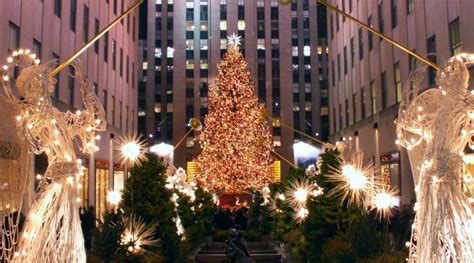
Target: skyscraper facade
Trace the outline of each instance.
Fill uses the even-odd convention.
[[[398,188],[404,203],[408,203],[414,199],[414,188],[407,151],[395,143],[396,139],[395,122],[398,112],[399,103],[416,59],[375,35],[363,29],[344,17],[333,12],[328,12],[327,18],[328,22],[329,64],[330,73],[329,82],[331,115],[330,120],[331,141],[347,140],[364,152],[367,159],[375,164],[378,175],[390,179],[392,185]],[[412,50],[439,64],[443,63],[453,55],[463,52],[474,52],[474,29],[471,25],[474,20],[472,13],[474,9],[474,2],[462,0],[447,1],[443,2],[430,0],[383,0],[371,1],[333,0],[330,3],[405,45]],[[436,86],[435,80],[436,72],[430,67],[422,84],[424,88],[431,88]]]
[[[84,160],[86,168],[81,195],[84,206],[95,206],[99,214],[106,207],[106,194],[109,189],[120,189],[124,182],[124,167],[118,162],[115,139],[123,134],[136,132],[137,122],[137,108],[138,80],[137,76],[138,34],[138,9],[127,16],[79,57],[80,66],[90,85],[94,89],[106,112],[107,130],[100,134],[101,139],[97,143],[99,150],[92,159],[90,155],[78,152],[78,157]],[[29,49],[45,63],[51,63],[53,67],[64,61],[133,4],[136,0],[53,0],[43,1],[21,0],[0,0],[0,60],[5,61],[14,50]],[[74,78],[75,70],[73,66],[68,66],[58,74],[56,87],[51,96],[56,106],[62,110],[79,110],[83,107],[79,84]],[[40,156],[35,161],[35,174],[44,172],[47,161]]]
[[[273,117],[272,130],[275,149],[289,160],[293,160],[293,143],[304,138],[281,125],[286,124],[310,135],[324,138],[328,136],[328,109],[326,28],[325,10],[318,7],[315,1],[294,1],[289,5],[280,5],[279,0],[240,0],[236,1],[216,0],[157,0],[148,2],[146,20],[141,22],[146,27],[141,27],[140,40],[140,51],[142,59],[139,87],[138,119],[139,131],[146,135],[151,145],[163,142],[176,145],[190,127],[186,124],[192,116],[202,121],[207,112],[208,98],[208,91],[218,73],[217,64],[226,52],[227,46],[227,36],[235,33],[242,37],[241,49],[248,64],[260,103],[265,105],[268,115]],[[176,166],[192,167],[192,160],[201,150],[196,137],[199,133],[194,130],[174,152],[174,162]],[[288,166],[282,162],[284,171]]]

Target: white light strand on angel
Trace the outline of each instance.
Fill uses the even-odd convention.
[[[421,92],[420,87],[422,71],[415,71],[410,86],[406,88],[399,110],[399,116],[397,120],[397,142],[407,149],[413,173],[417,202],[415,206],[416,213],[415,221],[412,227],[412,240],[408,244],[410,248],[409,262],[471,262],[474,258],[474,225],[473,216],[468,199],[462,190],[463,162],[461,156],[467,144],[473,145],[474,127],[474,95],[468,90],[469,72],[465,64],[474,62],[474,56],[469,54],[460,54],[450,59],[437,74],[437,89],[431,89]]]
[[[16,125],[20,133],[30,144],[31,150],[36,154],[46,154],[48,161],[48,167],[40,185],[40,189],[26,218],[24,228],[19,243],[19,247],[14,262],[86,262],[86,257],[83,236],[80,223],[78,205],[81,201],[76,191],[81,187],[82,176],[85,168],[81,164],[81,160],[77,158],[75,151],[75,142],[81,151],[86,152],[97,151],[96,147],[91,149],[90,142],[97,139],[96,133],[105,130],[105,117],[104,111],[91,87],[87,83],[80,70],[76,67],[74,78],[79,82],[79,88],[83,99],[84,109],[73,113],[69,111],[61,112],[53,104],[50,98],[56,81],[50,74],[51,70],[47,65],[40,65],[35,55],[26,51],[20,50],[7,59],[7,64],[3,66],[2,79],[2,87],[9,102],[19,107],[22,111],[17,117]],[[19,67],[19,77],[14,81],[14,72],[15,67]]]

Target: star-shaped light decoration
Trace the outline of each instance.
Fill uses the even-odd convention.
[[[232,33],[233,34],[227,37],[228,43],[228,45],[235,45],[240,46],[241,44],[241,36],[236,35],[238,34]]]

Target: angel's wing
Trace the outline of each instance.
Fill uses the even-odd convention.
[[[2,232],[0,246],[0,261],[13,257],[14,249],[18,241],[18,227],[20,220],[19,214],[23,211],[27,211],[30,204],[25,202],[33,199],[34,192],[30,186],[33,181],[33,169],[31,159],[29,152],[29,144],[20,134],[15,124],[16,118],[20,111],[19,107],[0,95],[0,129],[0,167],[0,234]]]

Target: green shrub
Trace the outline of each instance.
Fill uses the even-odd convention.
[[[321,256],[321,262],[334,263],[345,263],[356,262],[356,258],[353,252],[351,243],[346,240],[348,239],[344,236],[334,236],[327,240],[328,241],[324,244]]]
[[[142,163],[140,167],[135,166],[130,169],[131,176],[127,179],[123,193],[123,200],[120,206],[126,214],[133,214],[142,218],[149,224],[157,224],[156,238],[161,241],[160,254],[165,258],[166,262],[183,262],[183,255],[180,246],[180,237],[176,234],[177,230],[173,219],[175,216],[174,205],[171,201],[172,192],[165,188],[166,181],[165,174],[166,168],[160,160],[155,155],[147,154],[148,160]]]

